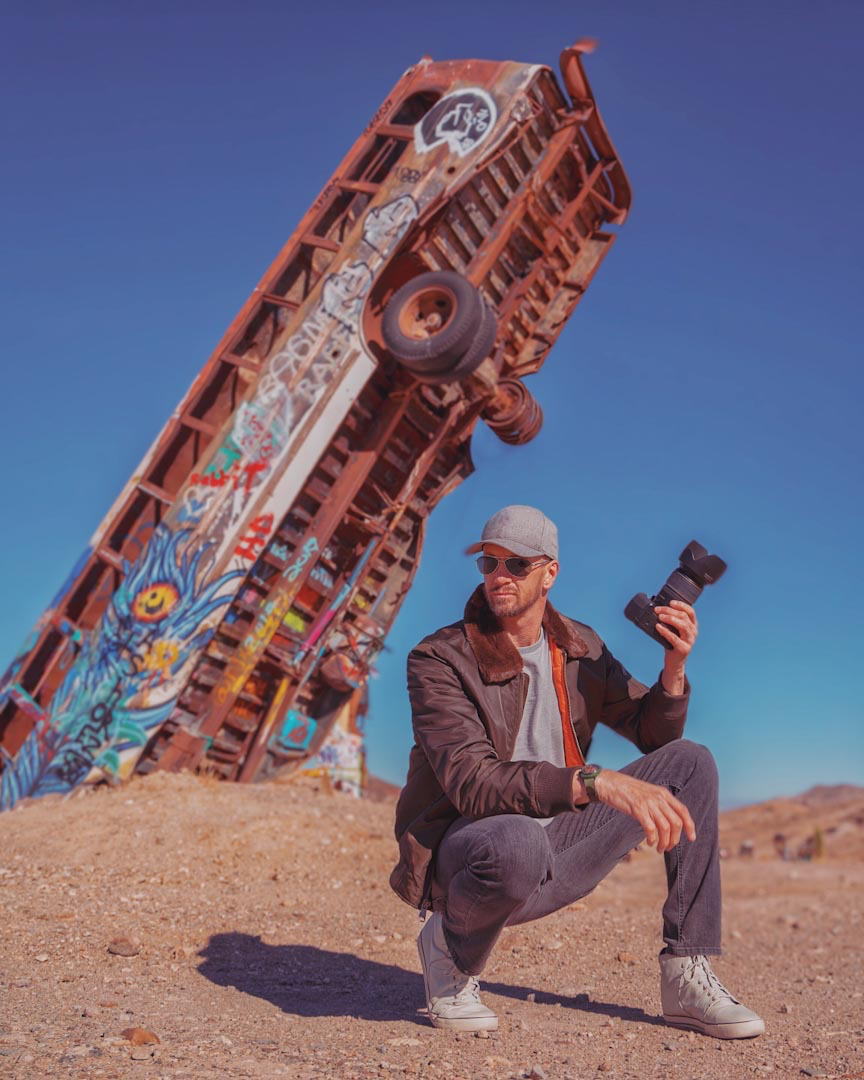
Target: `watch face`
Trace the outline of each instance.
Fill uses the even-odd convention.
[[[592,764],[586,764],[581,771],[582,778],[596,776],[601,771],[602,771],[600,766]]]

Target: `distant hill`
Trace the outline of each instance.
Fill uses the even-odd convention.
[[[864,799],[864,787],[848,784],[830,785],[819,785],[812,787],[800,795],[794,797],[794,800],[813,808],[835,807],[846,803],[859,801]]]
[[[794,850],[817,829],[821,831],[825,856],[841,858],[864,858],[864,787],[846,784],[832,786],[820,785],[794,797],[782,797],[723,812],[720,816],[720,843],[733,855],[737,853],[742,842],[752,842],[756,856],[775,858],[773,839],[778,832],[784,835],[790,850]]]

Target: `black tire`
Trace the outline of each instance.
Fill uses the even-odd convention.
[[[498,384],[496,401],[481,414],[489,426],[502,441],[511,445],[523,445],[532,440],[541,430],[543,422],[543,412],[539,403],[519,379],[503,379]]]
[[[412,372],[442,371],[462,359],[483,326],[484,305],[478,290],[460,274],[452,271],[436,271],[418,275],[400,288],[388,302],[382,319],[382,337],[390,354]],[[441,308],[446,321],[439,332],[429,329],[422,313],[436,314],[436,308]],[[419,336],[413,336],[409,331],[416,324]]]
[[[417,378],[426,383],[437,384],[459,381],[473,373],[492,351],[497,335],[497,317],[495,312],[484,304],[482,322],[480,330],[462,358],[446,371],[418,374]]]

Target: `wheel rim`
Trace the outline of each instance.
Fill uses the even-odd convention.
[[[401,333],[407,338],[418,341],[431,339],[441,333],[452,321],[456,311],[457,301],[453,292],[443,286],[432,286],[416,293],[409,298],[399,312],[398,323]]]

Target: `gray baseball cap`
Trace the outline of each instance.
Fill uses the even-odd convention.
[[[558,534],[556,525],[538,509],[529,506],[513,505],[499,510],[485,524],[480,541],[466,549],[466,555],[481,551],[484,544],[495,544],[523,557],[536,557],[542,555],[558,560]]]

